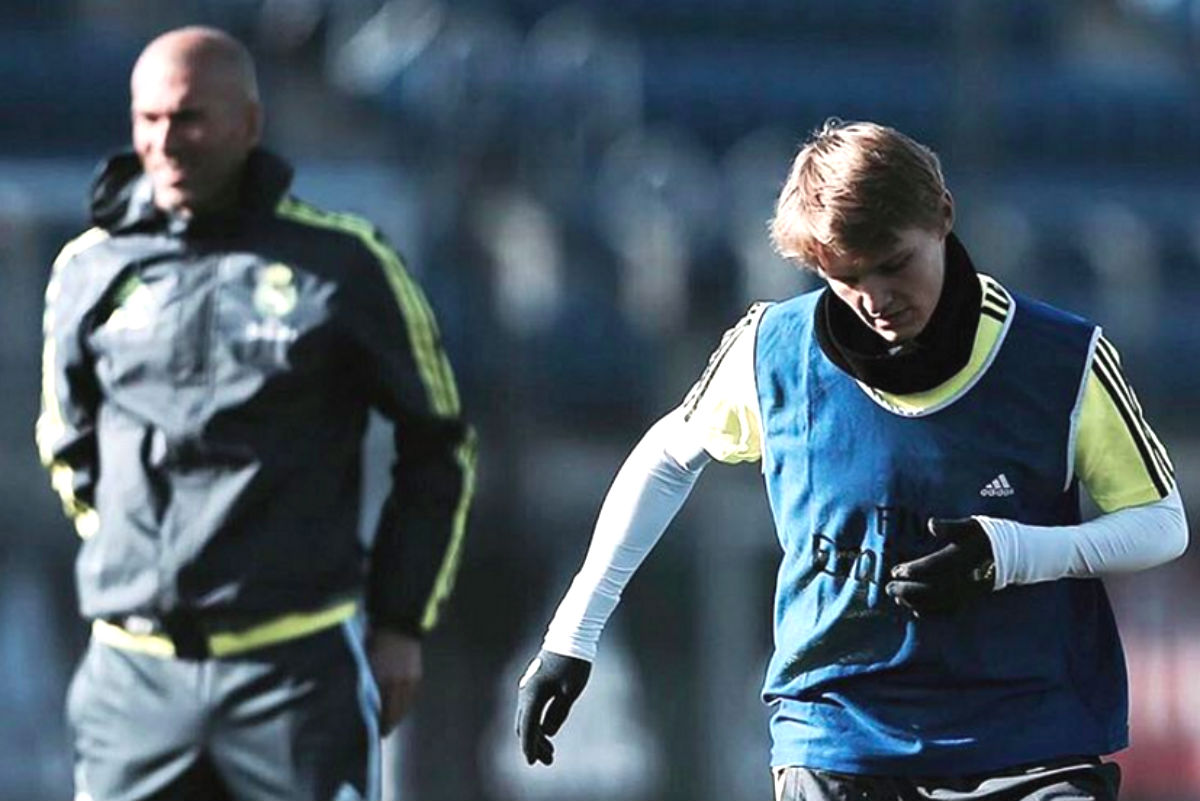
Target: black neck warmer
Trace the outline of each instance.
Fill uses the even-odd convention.
[[[895,353],[889,353],[889,344],[864,324],[850,308],[827,288],[816,307],[815,330],[819,346],[828,358],[840,369],[875,389],[894,394],[910,394],[929,390],[945,382],[965,366],[969,361],[978,324],[982,290],[969,256],[960,241],[952,232],[946,239],[944,281],[941,296],[927,325],[917,337],[901,346]]]

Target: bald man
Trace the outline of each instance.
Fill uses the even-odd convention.
[[[290,195],[291,167],[259,146],[264,124],[252,59],[242,44],[217,29],[190,27],[164,33],[145,48],[131,74],[133,151],[107,161],[92,191],[92,228],[66,245],[55,263],[46,295],[43,401],[36,432],[40,454],[82,543],[76,568],[81,612],[92,624],[92,641],[69,691],[68,714],[74,736],[77,798],[107,800],[164,798],[353,799],[378,797],[378,739],[405,714],[421,677],[421,637],[434,626],[454,581],[473,482],[475,446],[429,304],[395,252],[364,219],[322,211]],[[391,491],[368,549],[358,540],[361,447],[370,408],[393,421],[397,452]]]
[[[241,173],[250,152],[258,144],[262,129],[262,115],[253,63],[246,49],[226,34],[207,28],[186,28],[165,34],[149,44],[136,63],[131,78],[133,145],[153,188],[156,206],[185,215],[231,209],[236,205]]]

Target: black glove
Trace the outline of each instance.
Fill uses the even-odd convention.
[[[995,580],[994,556],[989,538],[976,520],[968,518],[955,520],[931,519],[928,525],[930,533],[939,541],[945,543],[943,547],[923,557],[897,565],[891,571],[892,580],[886,586],[886,591],[897,603],[911,608],[916,615],[954,612],[975,600],[993,591]]]
[[[554,736],[565,720],[572,705],[584,689],[591,671],[591,663],[581,659],[557,654],[542,650],[529,666],[519,684],[516,720],[516,733],[528,765],[540,761],[547,765],[552,764],[554,748],[548,737]]]

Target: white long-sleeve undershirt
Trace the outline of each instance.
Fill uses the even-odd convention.
[[[709,459],[696,435],[675,411],[650,428],[621,466],[600,509],[587,556],[550,623],[543,647],[550,652],[594,661],[601,632],[629,580],[677,514]],[[1159,501],[1112,512],[1078,525],[1050,527],[1028,525],[1002,519],[977,517],[993,544],[998,589],[1009,585],[1137,571],[1169,561],[1184,552],[1188,541],[1187,523],[1178,489]]]
[[[1077,525],[1065,526],[1035,526],[1004,519],[976,516],[991,541],[996,567],[996,590],[1015,584],[1031,584],[1063,578],[1079,578],[1138,571],[1170,561],[1183,553],[1188,544],[1188,528],[1181,496],[1176,488],[1163,499],[1147,504],[1118,510]]]
[[[600,509],[587,555],[548,628],[544,646],[547,651],[594,661],[600,634],[631,577],[678,512],[710,457],[690,435],[679,414],[671,413],[651,427],[627,457],[614,480]]]

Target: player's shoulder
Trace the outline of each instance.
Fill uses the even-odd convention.
[[[745,312],[729,330],[731,332],[741,332],[754,329],[760,322],[764,314],[773,306],[778,304],[773,301],[760,300],[752,303]]]
[[[771,332],[771,335],[781,336],[787,339],[804,333],[811,325],[818,305],[827,289],[823,287],[776,302],[769,303],[762,309],[756,322],[756,327],[760,333]]]
[[[1045,300],[1020,291],[1007,289],[1000,282],[989,278],[985,285],[984,303],[1002,298],[1015,307],[1020,316],[1036,321],[1044,325],[1085,329],[1091,330],[1097,328],[1097,323],[1081,314]]]
[[[326,208],[289,192],[279,198],[274,210],[277,217],[302,227],[335,232],[348,236],[357,237],[376,230],[372,222],[364,216],[346,211]]]
[[[62,246],[53,263],[53,269],[58,272],[68,264],[74,261],[83,254],[93,250],[96,246],[110,239],[111,235],[105,228],[94,226],[69,240]]]
[[[981,292],[981,312],[1002,323],[1006,322],[1014,306],[1014,300],[1013,296],[1003,283],[994,277],[985,273],[979,272],[977,276]]]
[[[773,307],[777,305],[775,301],[754,301],[737,321],[723,332],[719,343],[710,360],[719,360],[734,347],[735,343],[751,341],[755,338],[756,332],[765,314]]]
[[[774,304],[769,301],[759,301],[751,304],[744,314],[723,333],[717,347],[712,351],[701,375],[688,392],[681,407],[685,421],[691,419],[705,396],[709,395],[714,383],[722,383],[720,376],[725,375],[727,379],[741,384],[740,368],[752,365],[753,343],[756,337],[756,330],[763,316]],[[737,378],[729,379],[730,372],[738,374]]]
[[[275,217],[288,226],[293,236],[302,236],[305,231],[315,240],[325,240],[351,250],[358,250],[379,259],[384,251],[394,256],[395,252],[387,242],[380,229],[374,222],[362,215],[345,211],[328,209],[288,193],[282,197],[275,207]]]
[[[298,251],[299,257],[312,269],[322,272],[332,272],[353,284],[365,279],[372,292],[375,288],[374,279],[395,274],[407,275],[407,267],[403,258],[387,239],[377,225],[365,216],[344,211],[330,210],[288,194],[279,201],[275,208],[275,216],[286,228],[283,236],[289,249]]]
[[[1025,351],[1056,353],[1065,350],[1069,352],[1090,353],[1101,327],[1094,321],[1080,314],[1020,291],[1006,288],[993,278],[984,282],[983,313],[995,316],[1002,321],[1009,317],[1018,339],[1025,343]]]
[[[823,296],[828,290],[826,286],[822,286],[780,301],[768,303],[764,313],[775,317],[810,316],[820,302]]]
[[[120,258],[111,258],[111,251],[103,246],[113,239],[106,229],[97,226],[89,229],[68,241],[62,247],[54,260],[45,292],[45,303],[56,305],[67,302],[73,305],[86,303],[96,299],[124,264]]]

